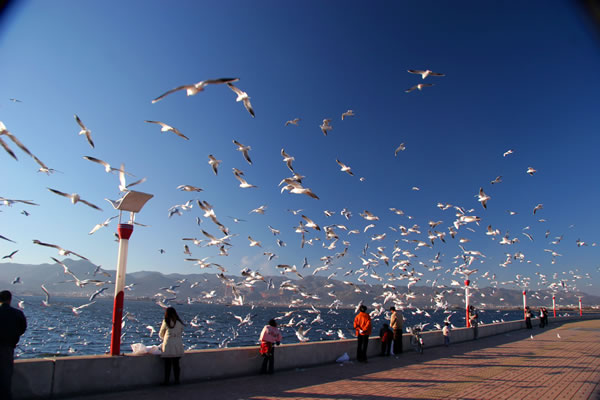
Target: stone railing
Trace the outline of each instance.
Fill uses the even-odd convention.
[[[163,378],[163,365],[160,356],[152,355],[135,356],[131,355],[118,356],[98,355],[16,360],[13,378],[13,394],[15,399],[44,398],[67,396],[82,394],[109,392],[159,384]],[[188,351],[181,360],[182,382],[188,382],[257,374],[262,361],[258,352],[258,346],[248,347]],[[275,351],[275,366],[277,370],[291,369],[331,363],[346,352],[354,360],[356,353],[356,341],[351,339],[280,345]],[[520,320],[479,326],[479,337],[491,336],[525,328],[525,322]],[[422,332],[425,348],[443,345],[443,337],[440,331]],[[473,330],[469,328],[459,328],[451,330],[451,343],[463,342],[473,339]],[[600,318],[600,314],[568,317],[550,318],[550,325],[576,320]],[[379,337],[371,337],[367,351],[370,357],[377,356],[380,351]],[[409,334],[403,334],[403,351],[412,351]]]

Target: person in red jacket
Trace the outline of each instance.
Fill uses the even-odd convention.
[[[355,328],[358,341],[357,352],[357,361],[367,363],[367,349],[368,345],[369,337],[372,331],[372,327],[370,315],[366,313],[367,308],[364,304],[359,307],[359,314],[355,317],[354,322],[354,328]]]

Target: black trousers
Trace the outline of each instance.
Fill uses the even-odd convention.
[[[14,347],[8,346],[0,345],[0,399],[12,400],[12,389],[11,387],[14,363]]]
[[[263,355],[263,360],[260,373],[264,374],[268,372],[269,374],[273,374],[274,370],[274,345],[273,345],[270,352],[266,354]]]
[[[381,355],[384,356],[389,356],[390,354],[392,341],[384,342],[382,340],[381,345]]]
[[[393,332],[393,352],[396,356],[397,355],[401,354],[403,350],[402,335],[402,330],[400,329],[395,329]]]
[[[164,384],[168,384],[170,380],[171,369],[173,369],[174,375],[174,381],[177,385],[180,381],[180,362],[179,364],[180,357],[167,357],[169,358],[164,358],[165,362],[164,379]]]
[[[358,338],[357,349],[357,360],[360,361],[367,361],[367,351],[369,339],[369,335],[358,335],[357,340]]]
[[[531,318],[527,318],[525,319],[526,321],[526,325],[527,329],[532,329],[532,327]]]

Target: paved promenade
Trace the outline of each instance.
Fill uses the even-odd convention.
[[[444,347],[425,349],[425,354],[405,353],[397,358],[371,358],[368,364],[350,363],[276,372],[272,377],[261,375],[164,387],[155,387],[118,393],[76,397],[83,400],[95,400],[210,399],[232,399],[339,400],[446,399],[600,399],[600,320],[589,320],[543,329],[523,330]]]

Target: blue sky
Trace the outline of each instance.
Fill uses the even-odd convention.
[[[499,282],[513,280],[516,274],[532,278],[534,288],[541,273],[552,283],[564,279],[587,293],[600,294],[597,224],[599,213],[593,202],[600,193],[597,184],[600,115],[597,111],[600,62],[597,37],[589,30],[579,10],[565,2],[529,2],[517,5],[505,2],[308,2],[284,4],[280,2],[180,2],[175,6],[161,2],[21,2],[11,9],[0,29],[0,120],[38,157],[58,172],[49,176],[36,172],[37,164],[14,146],[19,162],[1,152],[2,198],[34,200],[39,206],[0,207],[0,233],[18,243],[0,242],[2,254],[18,249],[14,263],[47,263],[57,252],[31,244],[33,239],[54,243],[82,254],[106,268],[115,268],[118,245],[112,240],[116,222],[90,236],[91,227],[114,214],[104,198],[118,199],[118,177],[81,158],[92,155],[148,179],[135,189],[156,195],[136,218],[151,227],[136,227],[130,245],[128,271],[197,272],[197,267],[184,260],[182,237],[203,238],[200,229],[221,235],[214,224],[196,207],[182,216],[167,217],[168,207],[197,199],[211,202],[220,221],[234,233],[229,257],[217,257],[217,248],[191,246],[193,256],[222,264],[233,275],[245,266],[272,275],[278,263],[300,265],[306,256],[313,268],[322,265],[318,258],[344,250],[343,240],[351,241],[347,255],[322,274],[360,268],[363,245],[382,246],[391,259],[395,239],[426,240],[429,221],[444,221],[436,229],[445,232],[455,219],[456,209],[439,210],[438,201],[471,209],[483,222],[460,228],[457,238],[435,243],[432,249],[414,250],[415,243],[398,242],[400,247],[416,254],[412,267],[424,274],[419,285],[434,279],[447,284],[456,277],[444,272],[457,266],[453,257],[462,253],[457,239],[468,238],[465,248],[486,254],[472,265],[496,275]],[[298,209],[321,225],[343,224],[362,233],[349,236],[337,228],[340,240],[334,250],[323,249],[321,241],[301,250],[299,235],[292,231],[300,219],[286,210]],[[151,100],[173,87],[219,77],[240,77],[236,85],[249,94],[257,116],[253,120],[226,85],[215,85],[191,98],[180,91],[153,105]],[[278,183],[290,175],[279,153],[282,148],[295,157],[294,168],[307,178],[303,180],[321,199],[279,192]],[[104,209],[100,212],[48,192],[47,187],[79,195]],[[95,150],[80,136],[72,114],[77,114],[92,131]],[[191,139],[186,141],[143,120],[159,120],[174,126]],[[256,189],[240,189],[231,171],[233,167],[243,170]],[[388,227],[420,225],[421,235],[401,236]],[[374,228],[362,234],[368,222],[358,215],[366,209],[381,217]],[[445,269],[429,273],[418,261],[428,264],[438,251]],[[231,141],[251,146],[252,165],[248,165]],[[524,252],[526,261],[499,267],[508,253]],[[447,75],[424,79],[406,69],[430,69]],[[491,198],[485,211],[475,197],[481,186]],[[208,165],[208,153],[223,161],[216,177]],[[267,225],[280,229],[286,247],[279,248]],[[318,128],[324,118],[331,118],[333,129],[326,138]],[[521,242],[501,247],[497,241],[507,232]],[[204,192],[190,193],[175,190],[181,184],[200,186]],[[483,233],[489,224],[503,232],[494,241]],[[404,90],[418,83],[432,83],[436,86],[404,94]],[[354,178],[340,171],[336,158],[352,167]],[[262,242],[262,249],[248,246],[247,235]],[[259,205],[267,205],[266,215],[248,214]],[[345,207],[354,214],[348,222],[338,212]],[[372,234],[388,233],[384,242],[371,241]],[[279,257],[268,263],[263,251],[273,251]],[[350,108],[357,114],[342,121],[340,115]],[[413,219],[391,213],[390,206],[402,210]],[[285,121],[301,117],[299,126],[284,126]],[[394,149],[403,142],[407,149],[394,158]],[[543,249],[552,249],[561,254],[552,265],[552,256]],[[391,269],[382,264],[374,268],[382,276]],[[545,207],[534,216],[531,211],[539,202]],[[554,237],[564,235],[559,245],[548,244]],[[501,184],[489,184],[498,174],[504,178]],[[533,177],[525,173],[529,166],[539,170]],[[577,248],[578,237],[590,245]],[[501,155],[510,148],[516,152],[506,158]],[[328,219],[323,210],[337,211]],[[572,280],[587,273],[591,279]],[[312,231],[306,237],[325,237]],[[237,224],[229,216],[247,220]],[[521,234],[531,233],[533,242]]]

